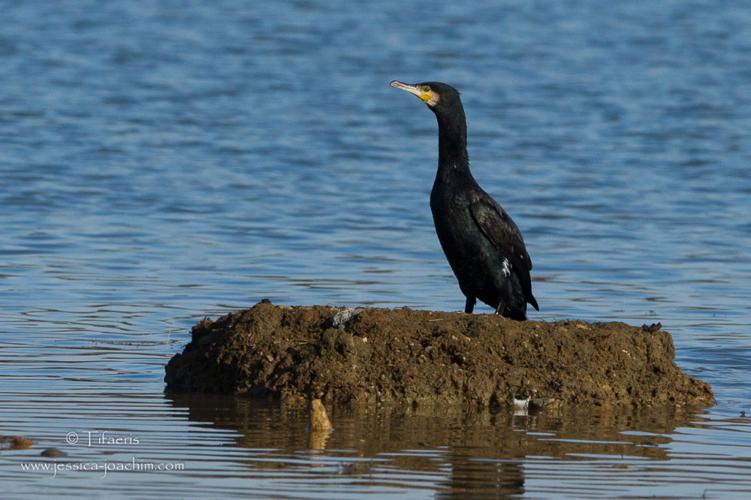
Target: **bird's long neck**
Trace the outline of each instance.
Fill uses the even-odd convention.
[[[469,163],[467,151],[466,122],[464,113],[461,109],[457,112],[453,113],[449,116],[437,115],[439,134],[439,150],[438,169],[436,182],[446,182],[458,176],[463,176],[469,174]]]

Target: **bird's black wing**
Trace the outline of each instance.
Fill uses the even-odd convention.
[[[519,280],[526,299],[535,309],[539,309],[531,290],[530,270],[532,269],[532,262],[527,252],[521,233],[515,223],[502,207],[485,192],[479,192],[470,204],[471,215],[481,231],[509,261],[515,274]]]

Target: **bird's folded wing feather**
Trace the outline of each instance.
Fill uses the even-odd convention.
[[[531,283],[529,272],[532,268],[532,262],[526,250],[522,236],[517,226],[501,207],[485,192],[470,204],[471,215],[482,232],[504,256],[508,258],[514,271],[520,279],[525,294],[531,297]]]

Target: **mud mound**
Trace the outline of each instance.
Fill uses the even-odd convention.
[[[538,404],[614,405],[711,404],[714,400],[709,385],[686,375],[674,364],[674,349],[671,336],[658,328],[639,328],[620,323],[587,323],[582,321],[542,322],[517,322],[490,315],[365,308],[353,310],[320,306],[308,307],[275,306],[264,301],[245,311],[230,314],[213,321],[206,319],[193,327],[191,343],[166,366],[167,390],[178,392],[228,393],[278,397],[289,402],[318,396],[329,402],[356,403],[388,402],[409,405],[460,404],[497,408],[528,400]]]

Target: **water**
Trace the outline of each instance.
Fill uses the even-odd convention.
[[[584,2],[359,3],[334,0],[327,2],[3,2],[0,6],[0,175],[0,434],[23,434],[37,441],[31,450],[0,450],[2,493],[12,498],[47,495],[155,497],[223,496],[332,497],[407,495],[414,498],[476,495],[733,497],[751,494],[751,436],[749,370],[751,366],[751,177],[748,172],[751,156],[751,7],[744,1]],[[402,306],[460,311],[464,303],[434,236],[428,202],[437,158],[434,116],[418,101],[387,86],[394,77],[404,81],[444,80],[461,88],[469,122],[469,144],[474,174],[516,219],[535,264],[533,288],[542,308],[533,319],[621,320],[635,324],[660,321],[674,335],[679,365],[712,384],[719,404],[708,410],[678,416],[664,410],[632,415],[494,416],[412,416],[333,413],[334,434],[324,443],[310,441],[302,414],[241,400],[206,398],[170,399],[163,394],[163,364],[187,341],[192,323],[269,298],[276,303]],[[111,471],[23,471],[31,463],[112,467]],[[173,470],[117,471],[114,467],[138,460]],[[58,447],[68,456],[49,460],[38,455],[46,447]]]

